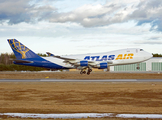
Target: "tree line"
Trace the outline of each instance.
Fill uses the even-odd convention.
[[[153,53],[153,57],[162,57],[162,54],[156,54],[158,53],[154,54]]]
[[[34,67],[30,66],[18,65],[13,64],[13,60],[17,58],[15,56],[12,52],[11,54],[5,53],[1,53],[0,58],[0,71],[38,71],[47,70],[46,68]],[[162,57],[162,54],[153,54],[153,57]],[[47,56],[46,54],[38,53],[38,55],[43,57],[47,57]]]
[[[21,65],[17,65],[13,64],[14,59],[16,59],[15,55],[12,53],[11,54],[5,53],[1,53],[0,58],[0,71],[37,71],[48,70],[46,68],[36,67]],[[39,53],[37,54],[40,56],[46,57],[48,55]]]

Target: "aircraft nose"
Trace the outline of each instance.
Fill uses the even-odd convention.
[[[152,53],[149,53],[148,57],[151,58],[153,57]]]
[[[145,59],[149,59],[153,57],[154,56],[150,53],[147,53],[145,57]]]
[[[154,55],[150,53],[150,58],[154,57],[152,56]]]

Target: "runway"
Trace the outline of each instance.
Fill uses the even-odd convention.
[[[0,82],[162,82],[162,79],[112,79],[98,80],[77,80],[63,79],[0,79]]]

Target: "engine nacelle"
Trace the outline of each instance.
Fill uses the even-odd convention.
[[[88,61],[82,61],[75,63],[75,65],[82,66],[83,67],[84,66],[88,66]]]
[[[88,61],[80,61],[80,66],[88,66]]]
[[[108,63],[101,63],[96,66],[100,69],[106,69],[108,67]]]

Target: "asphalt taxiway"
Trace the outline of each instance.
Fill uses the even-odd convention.
[[[0,82],[162,82],[162,79],[112,79],[98,80],[78,80],[64,79],[0,79]]]

